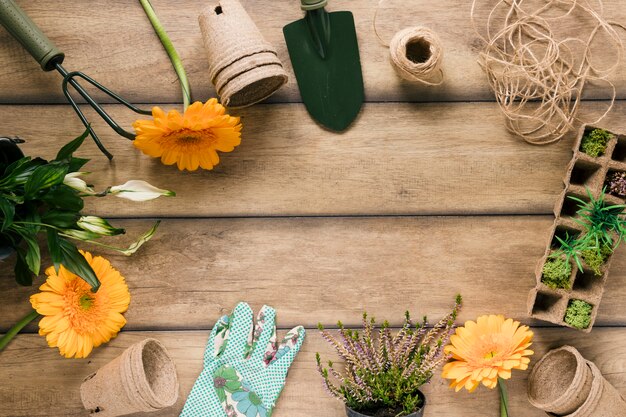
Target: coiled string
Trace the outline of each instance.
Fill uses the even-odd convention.
[[[624,26],[609,22],[602,16],[602,1],[598,0],[599,9],[594,8],[585,0],[545,0],[543,5],[529,12],[521,7],[525,0],[499,0],[487,18],[486,33],[483,37],[476,28],[474,17],[477,0],[472,2],[471,17],[474,29],[486,44],[479,57],[479,63],[486,73],[497,102],[505,116],[508,130],[532,144],[541,145],[556,142],[576,126],[584,89],[589,81],[606,84],[612,92],[610,102],[605,112],[596,121],[584,121],[592,124],[597,123],[607,115],[613,107],[616,96],[616,88],[607,78],[620,66],[623,50],[623,44],[615,28]],[[587,38],[573,37],[557,39],[552,26],[563,25],[567,22],[592,22],[594,27]],[[605,68],[599,68],[592,62],[593,42],[601,34],[605,35],[597,45],[615,59]],[[581,14],[590,19],[581,20]]]

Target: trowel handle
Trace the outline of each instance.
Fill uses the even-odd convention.
[[[48,71],[55,69],[55,64],[63,62],[64,55],[13,0],[0,0],[0,23],[31,55],[41,66],[43,70]]]

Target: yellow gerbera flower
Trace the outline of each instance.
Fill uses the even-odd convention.
[[[177,164],[179,170],[195,171],[199,167],[210,170],[220,162],[217,152],[230,152],[241,143],[241,132],[242,126],[238,117],[232,117],[225,113],[225,109],[214,97],[205,103],[195,102],[181,115],[177,110],[172,110],[167,114],[157,106],[152,109],[153,120],[138,120],[133,124],[136,134],[134,145],[147,155],[154,157],[160,157],[162,162],[167,165]]]
[[[446,353],[452,355],[452,360],[444,366],[442,377],[452,380],[451,385],[457,392],[464,388],[471,392],[477,388],[480,383],[492,389],[497,386],[498,378],[511,379],[511,369],[526,370],[530,361],[526,356],[532,355],[534,351],[526,349],[532,344],[533,332],[529,330],[528,326],[520,326],[519,322],[507,319],[500,315],[480,316],[476,322],[467,321],[464,326],[456,329],[456,333],[450,337],[450,344],[444,348]]]
[[[130,294],[124,279],[118,271],[112,267],[109,261],[99,256],[94,257],[88,252],[81,252],[102,284],[99,290],[93,293],[89,284],[60,265],[58,275],[53,266],[46,270],[47,281],[39,288],[41,292],[31,296],[30,300],[33,307],[39,314],[44,316],[39,323],[39,334],[45,336],[50,347],[58,347],[61,354],[67,358],[83,358],[88,356],[93,348],[107,342],[116,335],[126,323],[123,313],[127,310],[130,302]]]

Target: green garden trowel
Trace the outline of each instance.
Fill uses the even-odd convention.
[[[300,0],[302,9],[306,12],[305,17],[284,27],[283,31],[303,102],[311,116],[323,126],[336,131],[345,130],[358,115],[364,99],[364,90],[357,39],[353,15],[347,11],[329,13],[324,9],[328,0]]]

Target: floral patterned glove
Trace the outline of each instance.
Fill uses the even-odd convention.
[[[299,326],[289,331],[281,343],[276,344],[275,318],[276,314],[273,308],[264,306],[259,313],[254,324],[252,309],[245,303],[240,303],[230,316],[223,316],[214,327],[209,338],[204,356],[204,368],[193,388],[180,417],[269,417],[282,390],[290,366],[301,347],[305,337],[305,329]]]

